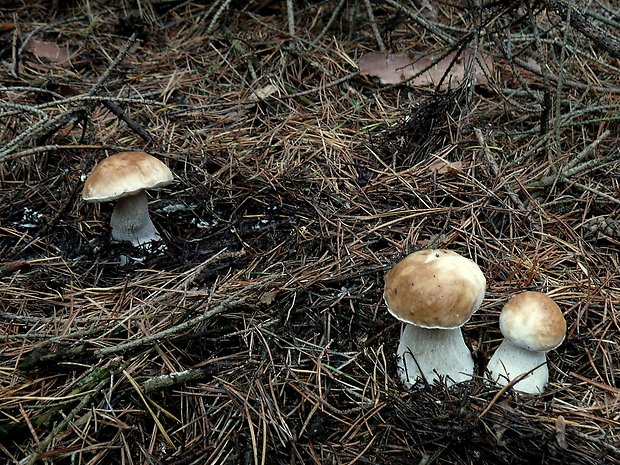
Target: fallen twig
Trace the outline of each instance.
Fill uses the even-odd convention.
[[[97,352],[97,355],[102,356],[120,353],[130,350],[135,349],[172,336],[180,335],[185,331],[231,308],[237,307],[245,303],[246,298],[231,298],[222,302],[213,308],[205,311],[202,315],[174,326],[155,334],[114,346],[104,348]]]
[[[185,383],[202,379],[212,374],[214,372],[209,368],[196,368],[153,377],[148,379],[142,383],[142,388],[146,394],[152,393],[174,386]]]
[[[571,163],[564,167],[559,169],[557,173],[553,175],[547,176],[537,181],[527,184],[526,188],[536,188],[543,187],[554,184],[558,181],[565,181],[578,174],[588,172],[614,162],[620,158],[620,149],[611,155],[600,159],[594,159],[578,164],[577,163],[593,151],[604,139],[610,135],[610,131],[606,130],[595,140],[580,152]]]
[[[372,31],[380,51],[383,53],[386,53],[386,48],[384,43],[381,37],[371,5],[370,0],[364,0],[364,5],[365,3],[366,10]]]
[[[616,58],[620,59],[620,42],[608,33],[604,33],[593,26],[584,14],[572,7],[559,0],[548,0],[545,2],[547,9],[557,14],[563,21],[567,21],[571,26],[593,42],[598,48],[610,54]]]
[[[107,376],[102,379],[99,382],[88,394],[84,395],[78,404],[60,421],[37,447],[33,453],[27,458],[26,465],[32,465],[37,462],[50,444],[69,424],[77,414],[97,396],[109,381]]]

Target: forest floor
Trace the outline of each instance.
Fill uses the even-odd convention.
[[[275,1],[47,1],[3,2],[0,11],[0,454],[3,463],[141,464],[509,464],[542,463],[620,464],[620,125],[620,18],[615,1],[492,2],[375,0]],[[480,309],[462,329],[477,366],[473,380],[450,387],[440,383],[404,389],[395,369],[401,323],[389,314],[383,300],[384,274],[408,253],[425,248],[449,248],[477,262],[487,279],[487,293]],[[484,367],[502,340],[497,318],[506,300],[523,289],[545,292],[558,303],[568,324],[565,342],[547,355],[551,383],[542,395],[524,395],[484,381]],[[112,203],[88,204],[80,197],[85,178],[99,160],[127,149],[145,151],[163,160],[175,174],[174,184],[150,192],[150,212],[163,240],[148,250],[110,241]],[[357,65],[372,52],[393,53],[395,58],[419,57],[408,81],[389,84]]]

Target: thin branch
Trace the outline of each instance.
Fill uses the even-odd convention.
[[[128,127],[132,130],[146,142],[150,144],[153,143],[153,139],[149,132],[145,129],[138,123],[125,114],[124,110],[121,107],[110,101],[104,101],[103,103],[106,108],[116,116],[127,124]]]
[[[174,372],[163,375],[152,377],[142,383],[142,388],[147,395],[170,387],[189,382],[204,379],[213,373],[210,368],[197,368],[175,372]]]
[[[441,38],[447,42],[451,43],[454,42],[454,38],[426,19],[414,11],[402,5],[395,0],[383,0],[388,4],[402,12],[417,24],[425,29]]]
[[[296,37],[295,36],[295,18],[293,0],[287,0],[286,5],[287,3],[287,10],[288,28],[289,36],[292,38]]]
[[[10,153],[6,155],[0,157],[0,161],[5,161],[12,160],[27,156],[49,151],[68,150],[101,150],[109,148],[109,147],[102,145],[47,145],[35,147],[17,152]]]
[[[213,31],[217,25],[220,17],[224,11],[228,7],[232,0],[224,0],[219,8],[214,15],[206,30],[206,34],[210,35]]]
[[[123,352],[150,344],[179,334],[227,310],[241,305],[245,302],[246,298],[233,299],[231,298],[224,301],[215,307],[206,311],[201,315],[197,317],[166,329],[158,333],[136,340],[131,341],[121,344],[104,348],[97,352],[97,355],[102,356]]]
[[[345,0],[340,0],[336,7],[333,9],[332,14],[330,18],[325,26],[322,30],[314,39],[311,44],[313,48],[318,42],[327,32],[331,27],[333,23],[337,17],[345,3]]]
[[[26,465],[32,465],[37,462],[50,444],[69,424],[77,414],[97,396],[109,381],[107,375],[87,394],[83,397],[76,407],[75,407],[58,423],[41,443],[37,447],[27,460]]]
[[[17,136],[9,143],[5,145],[2,151],[0,151],[0,162],[4,161],[12,152],[34,138],[38,137],[45,133],[53,131],[64,126],[76,118],[81,117],[83,113],[83,109],[74,109],[60,114],[53,118],[41,121],[33,125]]]
[[[615,204],[620,205],[620,200],[595,188],[583,184],[575,181],[572,185],[576,187],[585,191],[591,192],[596,195],[601,197],[610,202]]]
[[[557,174],[547,176],[537,181],[528,184],[526,188],[536,188],[543,187],[554,184],[559,180],[565,181],[579,173],[588,172],[614,162],[620,158],[620,149],[610,156],[600,159],[595,159],[577,164],[579,160],[583,159],[595,149],[604,139],[610,135],[610,131],[606,130],[594,141],[585,148],[575,157],[575,161],[559,170]]]
[[[377,25],[370,0],[364,0],[369,20],[373,34],[378,45],[379,49],[382,53],[386,53],[386,48],[384,43],[382,39]]]
[[[115,59],[110,64],[106,70],[100,77],[95,84],[88,93],[88,95],[93,95],[102,87],[109,77],[113,71],[123,59],[126,55],[130,48],[136,41],[136,33],[133,33],[128,40],[119,51]]]
[[[608,53],[614,57],[620,60],[620,41],[609,33],[601,31],[593,26],[586,16],[577,10],[561,1],[555,0],[550,1],[548,0],[545,3],[547,9],[558,15],[563,21],[568,22],[571,26],[593,42],[599,49]]]

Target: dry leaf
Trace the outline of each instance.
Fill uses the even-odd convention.
[[[278,293],[278,291],[266,291],[259,299],[259,303],[266,305],[271,305]]]
[[[371,52],[362,56],[358,63],[359,70],[361,75],[366,75],[379,77],[381,83],[386,84],[397,84],[414,75],[412,63],[413,58],[406,54],[390,54],[386,56],[380,52]]]
[[[449,162],[441,160],[437,160],[428,167],[429,171],[433,173],[441,173],[439,174],[448,173],[455,173],[463,170],[463,162]]]
[[[558,446],[562,449],[567,449],[568,447],[566,436],[566,422],[563,416],[559,415],[555,421],[556,439]]]
[[[373,52],[363,55],[358,62],[360,74],[378,77],[383,84],[396,84],[409,79],[408,84],[422,86],[429,85],[436,86],[441,82],[440,90],[457,87],[464,79],[465,69],[473,63],[476,67],[476,83],[482,85],[488,84],[487,75],[493,75],[493,61],[491,55],[484,56],[480,63],[474,60],[473,50],[465,49],[454,62],[457,52],[452,52],[431,66],[431,64],[441,56],[440,54],[424,55],[419,53],[415,55],[403,54],[391,54],[386,56],[380,52]],[[419,76],[412,77],[424,70]]]
[[[62,47],[51,42],[41,41],[34,39],[30,40],[28,49],[40,60],[65,66],[69,64],[70,52],[68,47]]]
[[[250,98],[253,101],[262,101],[266,99],[278,91],[277,87],[271,84],[265,86],[260,88],[255,91]]]
[[[11,22],[1,22],[0,25],[0,32],[9,32],[13,31],[16,27],[15,23]]]

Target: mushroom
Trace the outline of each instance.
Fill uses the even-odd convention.
[[[420,251],[410,254],[386,273],[384,299],[391,314],[399,320],[405,323],[397,351],[399,376],[406,387],[412,386],[419,377],[431,383],[440,378],[448,385],[469,380],[473,376],[474,368],[473,358],[465,342],[460,328],[480,306],[486,290],[486,279],[476,263],[451,250],[438,249]]]
[[[111,156],[97,164],[90,174],[85,183],[82,193],[83,200],[91,203],[117,200],[111,217],[112,238],[116,241],[128,241],[137,246],[160,240],[161,238],[151,220],[148,210],[148,201],[145,189],[157,188],[171,183],[173,179],[172,173],[166,165],[154,157],[144,152],[122,152]]]
[[[563,342],[566,331],[566,322],[559,307],[549,296],[541,292],[527,291],[513,296],[505,305],[501,311],[499,320],[500,330],[505,338],[495,352],[487,365],[488,377],[499,384],[504,386],[519,376],[525,374],[524,378],[512,387],[517,391],[530,394],[539,394],[543,392],[548,382],[549,375],[546,360],[546,352],[556,348]]]

